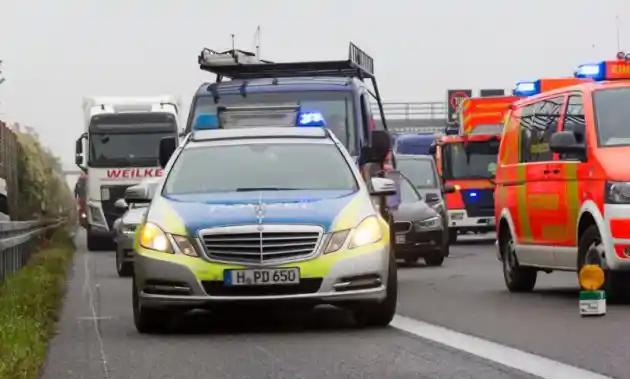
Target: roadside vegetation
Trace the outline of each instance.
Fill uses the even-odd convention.
[[[49,239],[43,240],[37,252],[33,254],[27,266],[7,278],[0,285],[0,379],[35,379],[39,377],[40,370],[46,357],[49,340],[53,335],[65,287],[67,273],[74,251],[74,246],[67,230],[59,230]]]

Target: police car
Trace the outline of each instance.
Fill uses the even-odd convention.
[[[254,127],[232,129],[196,130],[178,142],[171,138],[162,139],[160,146],[160,163],[164,169],[164,180],[158,184],[152,198],[144,187],[130,187],[124,196],[128,203],[150,203],[146,216],[136,231],[134,246],[136,252],[133,285],[133,311],[136,328],[141,333],[158,332],[169,324],[175,312],[217,306],[268,302],[289,307],[293,304],[334,304],[351,310],[360,326],[387,326],[395,314],[397,293],[397,272],[391,248],[389,224],[376,210],[374,198],[396,194],[395,183],[387,178],[373,178],[366,183],[349,153],[330,130],[319,127]],[[297,125],[316,126],[323,121],[320,114],[298,114]]]

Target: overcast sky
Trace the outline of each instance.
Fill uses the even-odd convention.
[[[630,50],[630,6],[627,0],[475,0],[430,1],[426,0],[319,0],[315,1],[295,0],[106,0],[0,0],[0,59],[4,60],[5,83],[0,86],[0,118],[30,125],[38,131],[46,145],[61,157],[68,168],[73,168],[74,141],[83,132],[82,97],[89,95],[147,95],[172,93],[181,97],[187,108],[194,91],[210,75],[197,69],[196,57],[202,47],[227,50],[231,46],[230,33],[236,34],[237,47],[252,49],[256,27],[261,25],[262,57],[272,60],[345,59],[350,39],[373,56],[384,101],[444,101],[446,88],[511,88],[517,80],[542,77],[570,75],[577,64],[592,60],[613,58],[617,51],[615,15],[621,16],[621,47]]]

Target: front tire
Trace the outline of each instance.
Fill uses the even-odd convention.
[[[132,299],[134,323],[138,332],[142,334],[158,334],[166,332],[171,324],[172,319],[171,314],[168,310],[143,307],[139,300],[139,291],[134,277],[132,288]]]
[[[513,237],[510,232],[504,232],[500,239],[503,270],[505,284],[510,292],[531,292],[534,288],[536,283],[538,271],[533,268],[520,266],[516,254]]]
[[[627,274],[623,272],[616,272],[608,269],[606,262],[605,252],[600,233],[596,225],[590,225],[580,238],[578,248],[578,265],[577,269],[578,274],[584,265],[589,264],[597,265],[603,269],[605,274],[605,281],[602,288],[605,292],[608,299],[613,303],[624,302],[628,300],[628,294],[630,294],[630,287]]]
[[[378,303],[373,302],[358,304],[353,308],[353,316],[358,327],[385,327],[389,325],[395,315],[397,303],[398,283],[396,262],[392,251],[390,254],[386,292],[386,296],[384,300]]]

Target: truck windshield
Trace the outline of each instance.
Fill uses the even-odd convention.
[[[144,167],[157,165],[158,149],[161,138],[168,136],[175,136],[177,132],[177,124],[175,118],[172,114],[150,113],[142,114],[125,114],[101,115],[93,117],[89,127],[89,154],[88,167]]]
[[[286,92],[247,93],[245,97],[238,93],[234,94],[221,94],[216,105],[210,93],[206,96],[199,97],[195,100],[193,116],[188,122],[186,133],[191,130],[193,121],[201,114],[217,114],[217,106],[276,105],[294,104],[299,105],[305,110],[321,112],[328,127],[352,154],[356,152],[355,140],[356,132],[356,125],[353,110],[353,103],[351,93],[336,91],[311,91],[293,92]]]
[[[491,179],[495,177],[498,153],[500,141],[493,140],[491,141],[485,141],[469,142],[465,144],[461,142],[444,144],[442,149],[443,175],[445,179]]]

